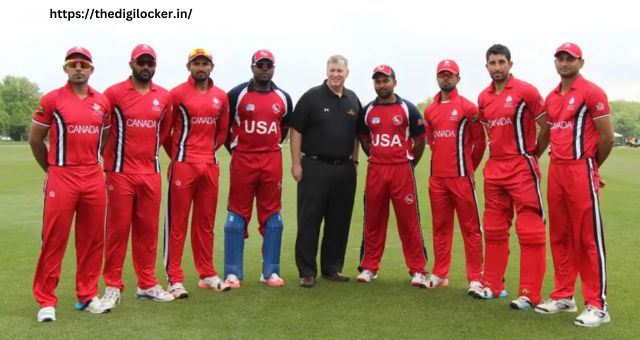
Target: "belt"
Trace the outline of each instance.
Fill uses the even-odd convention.
[[[303,157],[313,158],[311,159],[317,160],[321,162],[334,165],[338,165],[346,163],[350,161],[352,157],[330,157],[322,156],[310,155],[306,155]]]

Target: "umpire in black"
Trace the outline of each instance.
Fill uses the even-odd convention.
[[[297,192],[297,209],[298,229],[296,243],[296,261],[302,287],[314,287],[318,269],[316,261],[321,222],[324,218],[324,230],[321,251],[321,273],[324,278],[335,281],[349,281],[348,277],[342,274],[355,194],[358,144],[356,138],[356,123],[361,104],[355,93],[344,87],[344,83],[349,74],[347,58],[335,54],[327,61],[327,78],[322,85],[311,88],[299,99],[291,119],[291,133],[292,175],[298,183]]]

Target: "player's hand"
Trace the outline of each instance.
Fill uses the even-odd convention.
[[[303,174],[302,173],[302,168],[301,164],[293,164],[291,170],[292,175],[295,181],[298,182],[302,179]]]
[[[599,178],[599,188],[604,188],[606,186],[606,182],[601,178]]]

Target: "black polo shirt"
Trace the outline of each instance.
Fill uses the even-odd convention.
[[[296,105],[290,122],[292,127],[302,134],[302,152],[308,155],[336,158],[348,158],[352,153],[356,130],[358,112],[363,108],[357,96],[352,90],[343,88],[342,98],[333,93],[325,80],[322,85],[311,88],[300,98]]]

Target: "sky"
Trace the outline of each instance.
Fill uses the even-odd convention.
[[[132,48],[139,43],[150,44],[158,53],[158,65],[154,82],[169,89],[187,80],[188,74],[185,65],[189,51],[198,47],[207,48],[213,54],[215,66],[212,76],[216,85],[227,91],[250,78],[250,56],[257,50],[265,48],[273,51],[276,61],[274,81],[296,100],[307,90],[323,82],[328,56],[340,53],[349,59],[350,74],[345,85],[356,92],[364,104],[375,98],[370,72],[379,64],[389,64],[396,70],[398,83],[396,93],[417,104],[438,92],[435,74],[437,62],[445,58],[457,60],[461,70],[460,93],[473,101],[490,82],[485,66],[485,52],[493,43],[502,43],[511,49],[514,76],[531,83],[545,96],[560,81],[553,65],[555,49],[564,42],[575,42],[582,48],[585,62],[582,74],[603,88],[611,100],[640,100],[640,25],[629,1],[611,0],[598,2],[551,0],[525,1],[386,1],[372,0],[276,1],[239,0],[211,1],[111,1],[3,1],[0,5],[0,76],[23,76],[36,83],[44,93],[64,85],[66,81],[62,66],[66,49],[78,45],[87,47],[93,53],[95,70],[89,84],[100,91],[130,75],[128,64]],[[191,10],[191,19],[115,19],[71,20],[50,18],[52,10],[85,11],[90,8],[108,10]]]

